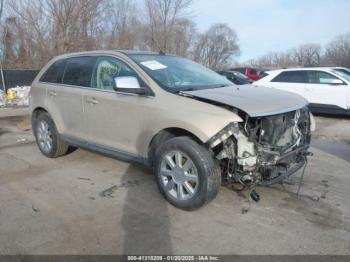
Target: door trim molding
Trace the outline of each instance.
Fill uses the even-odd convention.
[[[70,145],[77,147],[86,149],[90,151],[97,152],[110,157],[115,158],[122,161],[131,162],[139,164],[146,166],[149,166],[148,159],[140,155],[136,155],[131,153],[119,150],[106,146],[86,141],[70,136],[66,135],[60,135],[60,138]]]

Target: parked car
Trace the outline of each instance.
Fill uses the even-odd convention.
[[[229,80],[235,84],[238,85],[251,84],[253,81],[244,75],[239,72],[233,71],[218,71],[219,74],[224,76]]]
[[[246,67],[235,67],[237,68],[232,68],[228,70],[233,71],[239,72],[244,75],[248,77],[250,79],[254,81],[261,79],[263,76],[264,78],[264,73],[263,71],[256,68]]]
[[[245,85],[238,88],[228,80],[214,72],[190,60],[174,56],[147,52],[125,51],[96,51],[62,55],[55,58],[42,69],[34,81],[30,93],[30,102],[33,130],[39,149],[46,156],[52,158],[66,154],[70,146],[86,148],[126,160],[143,164],[153,169],[158,188],[165,198],[176,207],[188,210],[196,209],[215,198],[219,190],[222,181],[240,183],[248,188],[258,184],[265,185],[277,183],[298,170],[305,165],[310,139],[310,131],[313,125],[312,115],[308,111],[306,100],[298,95],[267,88],[259,88]]]
[[[254,85],[274,88],[291,92],[298,94],[306,98],[310,104],[309,106],[312,112],[318,113],[341,114],[350,114],[350,76],[332,68],[299,68],[268,71],[268,75],[260,80],[255,82]]]

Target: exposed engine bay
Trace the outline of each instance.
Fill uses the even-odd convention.
[[[240,123],[231,123],[209,140],[208,145],[213,150],[221,164],[223,179],[226,183],[240,183],[242,187],[247,189],[252,188],[257,185],[269,185],[277,183],[294,173],[303,167],[307,160],[308,150],[310,142],[311,116],[307,108],[308,107],[289,112],[274,115],[259,117],[253,117],[245,116],[245,121]]]

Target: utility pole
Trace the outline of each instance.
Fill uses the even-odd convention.
[[[0,57],[0,70],[2,85],[4,93],[6,94],[6,89],[4,77],[2,64],[1,59]]]
[[[4,77],[3,71],[2,60],[2,55],[3,55],[1,52],[0,61],[0,68],[1,80],[4,93],[3,101],[5,102],[5,106],[6,104],[6,89]],[[0,0],[0,25],[1,25],[3,9],[4,7],[4,0]],[[6,27],[5,35],[6,37],[7,32],[7,28]]]
[[[4,72],[2,68],[2,61],[1,63],[2,55],[3,55],[1,51],[0,58],[0,69],[1,79],[2,85],[5,93],[6,95],[6,89],[5,85]],[[1,28],[1,23],[2,13],[4,10],[4,0],[0,0],[0,26]],[[7,33],[7,28],[4,30],[6,30],[4,35],[8,34]]]

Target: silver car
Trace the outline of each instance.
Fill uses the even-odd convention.
[[[222,76],[190,60],[175,56],[148,52],[124,51],[96,51],[68,54],[56,57],[43,68],[34,81],[30,93],[30,99],[33,129],[39,149],[46,157],[56,157],[66,154],[70,146],[85,148],[120,158],[120,159],[144,164],[152,168],[160,191],[167,200],[175,206],[187,210],[197,209],[215,198],[222,183],[239,183],[245,188],[253,189],[255,185],[273,184],[280,181],[299,170],[305,164],[310,140],[310,131],[312,124],[312,117],[307,108],[307,101],[298,95],[276,90],[255,87],[248,85],[236,86]]]

